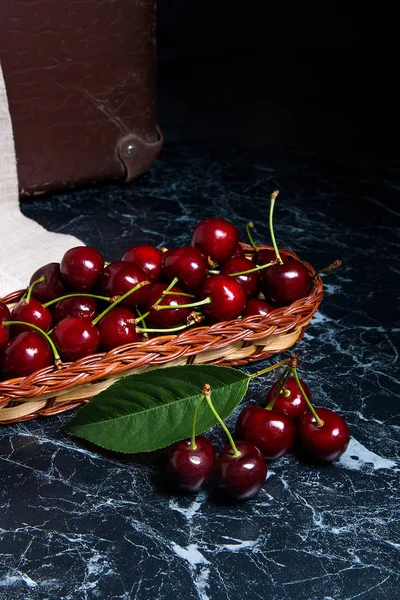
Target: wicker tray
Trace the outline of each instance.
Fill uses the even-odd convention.
[[[65,363],[60,371],[51,366],[24,377],[0,382],[0,424],[7,424],[56,414],[68,411],[88,401],[92,396],[105,389],[120,377],[155,367],[189,364],[214,364],[232,366],[242,366],[251,362],[263,360],[287,350],[300,341],[307,326],[320,305],[323,296],[322,281],[311,265],[303,262],[313,277],[313,283],[309,295],[287,307],[276,309],[268,317],[254,316],[227,322],[222,322],[209,326],[197,326],[177,335],[159,336],[148,340],[122,346],[106,353],[98,353],[71,363]],[[1,299],[11,307],[21,298],[25,290],[20,290]],[[282,255],[297,257],[292,251],[280,251]],[[251,247],[243,244],[247,256],[251,256]]]

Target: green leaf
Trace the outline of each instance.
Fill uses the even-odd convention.
[[[226,419],[240,402],[248,388],[249,376],[237,369],[213,365],[186,365],[173,367],[160,368],[128,376],[119,380],[104,391],[95,396],[88,404],[82,407],[72,419],[64,426],[65,430],[106,449],[124,453],[148,452],[165,447],[179,440],[190,437],[194,408],[201,394],[204,384],[210,383],[213,403],[222,419]],[[201,433],[216,425],[217,421],[204,401],[198,410],[196,429],[196,433]]]

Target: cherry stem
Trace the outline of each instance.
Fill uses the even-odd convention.
[[[251,379],[260,375],[262,375],[273,370],[289,363],[290,359],[289,357],[289,359],[285,359],[277,363],[266,368],[256,372],[250,375],[248,375],[248,378]]]
[[[220,274],[220,271],[218,270],[213,269],[210,269],[209,268],[208,273],[212,275],[216,275]]]
[[[179,280],[176,276],[170,283],[166,289],[162,292],[160,296],[151,308],[153,309],[154,307],[159,305],[159,304],[167,294],[171,293],[175,293],[176,292],[171,292],[171,288],[174,287]],[[136,324],[143,320],[150,314],[150,310],[145,313],[139,316],[140,317],[136,320]]]
[[[125,293],[118,298],[111,304],[101,313],[96,317],[92,320],[92,325],[96,325],[102,318],[118,304],[125,299],[130,295],[141,288],[146,285],[150,285],[149,281],[145,280],[140,282],[130,290]]]
[[[52,300],[42,305],[47,308],[52,305],[65,299],[71,298],[74,297],[89,297],[100,300],[111,302],[113,300],[109,297],[101,296],[88,293],[71,293]]]
[[[222,427],[226,434],[233,451],[234,456],[237,457],[241,456],[240,452],[237,448],[233,439],[227,427],[216,410],[211,400],[211,389],[209,384],[205,384],[202,391],[205,398],[210,409],[219,423]]]
[[[27,322],[21,321],[5,321],[1,324],[5,326],[16,325],[20,325],[27,326],[37,331],[43,335],[48,342],[52,350],[54,357],[55,366],[59,369],[61,368],[61,359],[57,350],[57,349],[49,335],[36,325]]]
[[[339,260],[336,260],[330,265],[322,269],[317,272],[317,275],[324,274],[324,273],[327,274],[334,270],[335,270],[341,266],[342,265],[342,261],[338,259]]]
[[[251,233],[250,230],[250,228],[254,228],[254,223],[251,221],[246,224],[246,231],[250,244],[256,253],[257,251],[258,253],[258,248],[255,243]]]
[[[160,310],[174,309],[187,308],[197,307],[200,306],[210,304],[212,301],[211,297],[206,297],[205,299],[195,302],[187,304],[181,304],[176,306],[162,305],[153,305],[152,308],[153,309],[157,311]]]
[[[168,295],[178,295],[187,297],[191,298],[195,298],[196,296],[192,294],[187,293],[178,291],[169,291],[165,293],[163,293],[163,296]]]
[[[29,287],[27,291],[26,298],[26,302],[29,302],[31,298],[31,296],[34,286],[38,283],[45,281],[45,276],[43,275],[32,283]]]
[[[195,428],[196,430],[196,425],[197,413],[200,406],[205,397],[204,394],[201,394],[197,403],[194,409],[191,438],[190,449],[192,450],[196,450],[197,446],[195,440],[196,435]]]
[[[255,272],[272,266],[276,264],[277,264],[277,260],[270,262],[263,265],[258,265],[251,269],[245,271],[233,273],[229,273],[229,276],[235,277],[234,276],[246,275],[246,274]]]
[[[289,377],[290,377],[291,371],[290,367],[287,367],[284,372],[281,378],[279,388],[277,392],[265,408],[267,410],[272,410],[275,403],[275,402],[280,394],[284,389],[284,387]]]
[[[290,370],[294,377],[296,381],[298,387],[303,397],[307,404],[309,409],[313,416],[317,424],[317,427],[322,427],[324,424],[323,420],[320,419],[311,403],[309,399],[305,393],[298,376],[296,366],[290,368]]]
[[[275,190],[270,197],[270,203],[269,222],[269,226],[271,238],[276,257],[279,264],[283,264],[277,245],[275,238],[273,226],[273,215],[276,198],[277,198],[279,194],[279,190]]]

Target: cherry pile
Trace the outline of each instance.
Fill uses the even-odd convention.
[[[271,194],[270,215],[270,229],[273,248],[258,250],[249,233],[249,238],[254,248],[252,260],[244,255],[238,230],[232,223],[220,218],[208,218],[198,223],[193,232],[190,246],[166,249],[144,244],[131,247],[119,260],[108,263],[94,247],[74,247],[65,252],[60,263],[54,262],[41,266],[31,277],[24,296],[11,310],[0,301],[0,371],[2,379],[26,376],[53,363],[59,368],[62,362],[69,362],[145,339],[152,335],[176,333],[199,323],[210,324],[255,315],[266,315],[279,307],[286,306],[308,295],[313,279],[303,263],[279,251],[275,241],[272,223],[274,205],[278,192]]]
[[[310,390],[305,382],[299,379],[296,366],[297,358],[294,354],[289,360],[286,369],[266,395],[266,406],[252,404],[242,409],[236,422],[235,441],[212,405],[209,386],[205,386],[194,414],[191,439],[176,442],[168,449],[167,466],[167,475],[176,487],[185,492],[197,492],[208,484],[209,480],[227,496],[234,500],[246,500],[255,496],[263,486],[268,470],[267,463],[280,458],[295,447],[309,460],[319,463],[329,463],[338,459],[346,451],[350,438],[349,429],[345,420],[336,412],[323,407],[314,408],[311,402]],[[208,404],[227,434],[229,442],[217,457],[213,444],[203,435],[195,436],[196,418],[197,409],[203,398],[207,399]]]

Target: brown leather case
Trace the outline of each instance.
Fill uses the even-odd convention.
[[[162,140],[156,124],[155,95],[155,0],[0,0],[0,57],[6,86],[14,132],[20,189],[22,193],[35,193],[95,182],[112,178],[130,180],[148,168],[160,149]]]

